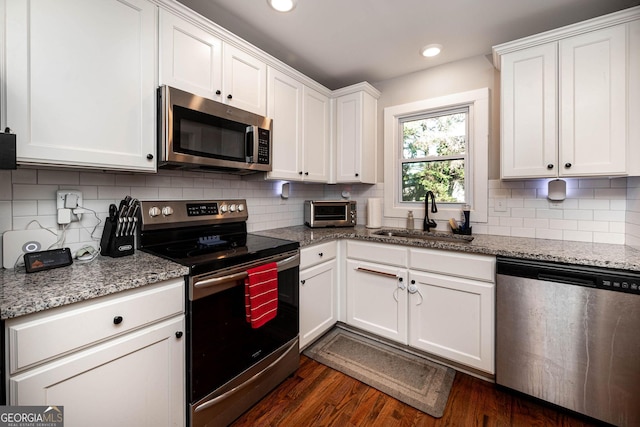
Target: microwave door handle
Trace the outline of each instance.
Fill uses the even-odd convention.
[[[251,156],[247,155],[246,158],[247,163],[257,163],[257,156],[259,145],[259,134],[258,130],[259,130],[257,125],[253,125],[249,126],[248,125],[246,139],[247,137],[247,148],[252,147]]]

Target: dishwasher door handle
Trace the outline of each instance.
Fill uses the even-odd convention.
[[[595,279],[589,279],[559,274],[545,273],[538,273],[538,280],[555,282],[573,285],[585,286],[589,287],[596,288],[597,286]]]

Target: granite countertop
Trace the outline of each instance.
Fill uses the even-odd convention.
[[[95,261],[87,263],[76,262],[71,266],[30,274],[19,271],[0,269],[0,318],[5,319],[17,317],[146,285],[187,275],[189,268],[137,250],[134,255],[117,258],[99,256]],[[497,255],[519,258],[549,261],[636,271],[640,271],[640,250],[628,246],[618,245],[484,235],[475,235],[471,243],[425,240],[377,235],[380,229],[368,229],[364,227],[311,229],[305,226],[294,226],[255,232],[255,234],[300,242],[301,247],[336,239],[351,239],[424,248],[430,248],[480,254]],[[390,227],[383,230],[395,230]]]
[[[424,240],[409,238],[381,236],[374,233],[384,230],[401,230],[388,227],[381,229],[368,229],[362,225],[351,228],[328,228],[310,229],[304,225],[254,232],[266,236],[298,241],[302,247],[334,239],[351,239],[416,247],[449,250],[480,254],[497,255],[517,258],[556,262],[636,271],[640,271],[640,250],[623,245],[592,243],[486,235],[473,235],[474,239],[470,243]]]
[[[186,275],[190,270],[186,267],[137,250],[133,255],[117,258],[99,256],[96,260],[87,263],[75,262],[70,266],[30,274],[26,274],[23,270],[10,270],[0,269],[0,316],[3,320],[115,293]]]

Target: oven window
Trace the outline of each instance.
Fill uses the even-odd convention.
[[[341,221],[347,219],[347,208],[345,205],[329,206],[324,205],[322,206],[317,206],[314,208],[316,220],[336,220]]]
[[[173,110],[173,131],[174,151],[182,153],[226,160],[246,162],[246,146],[247,132],[251,131],[251,127],[240,123],[174,105]]]
[[[277,316],[258,329],[252,329],[245,317],[244,282],[239,280],[237,285],[218,293],[190,302],[191,358],[190,364],[191,390],[191,402],[197,401],[235,377],[268,355],[293,339],[298,335],[298,288],[299,268],[295,267],[278,273],[278,287],[279,299]]]

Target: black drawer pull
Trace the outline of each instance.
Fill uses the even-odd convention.
[[[183,332],[181,331],[177,331],[175,334],[176,338],[181,338],[183,336]]]
[[[121,323],[122,323],[123,319],[123,317],[121,316],[115,316],[113,320],[113,323],[117,325]]]

